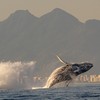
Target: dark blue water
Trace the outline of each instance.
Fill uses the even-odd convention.
[[[67,87],[63,88],[59,88],[45,89],[40,89],[30,90],[32,89],[28,90],[0,90],[0,100],[100,100],[100,85],[91,85],[87,84],[89,85],[83,85],[79,86],[81,85]]]

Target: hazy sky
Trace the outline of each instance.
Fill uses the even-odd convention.
[[[79,19],[79,20],[84,21],[90,19],[99,19],[100,21],[100,0],[0,0],[0,20],[3,20],[9,16],[9,15],[17,10],[24,10],[28,9],[30,12],[36,16],[40,16],[50,11],[55,8],[61,8],[65,10]]]

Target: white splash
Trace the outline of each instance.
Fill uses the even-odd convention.
[[[0,62],[0,88],[6,89],[11,88],[11,89],[13,88],[17,88],[15,89],[20,88],[31,88],[33,85],[33,79],[34,67],[36,62],[32,61],[28,62],[19,62],[21,61],[17,62],[13,62],[7,61],[9,62]]]

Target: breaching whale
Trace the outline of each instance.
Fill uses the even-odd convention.
[[[64,82],[66,82],[66,86],[70,85],[69,84],[73,79],[75,77],[89,70],[93,67],[93,64],[92,63],[88,63],[86,62],[78,64],[78,63],[71,64],[71,63],[66,62],[63,60],[58,56],[57,57],[59,60],[61,62],[65,65],[63,66],[62,66],[54,70],[49,77],[47,81],[45,86],[46,88],[50,88],[56,84],[62,82],[66,81]]]

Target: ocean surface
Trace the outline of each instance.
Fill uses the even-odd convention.
[[[86,84],[84,85],[77,85],[66,87],[55,88],[47,89],[39,88],[41,89],[37,89],[21,90],[0,90],[0,100],[100,100],[100,84]]]

